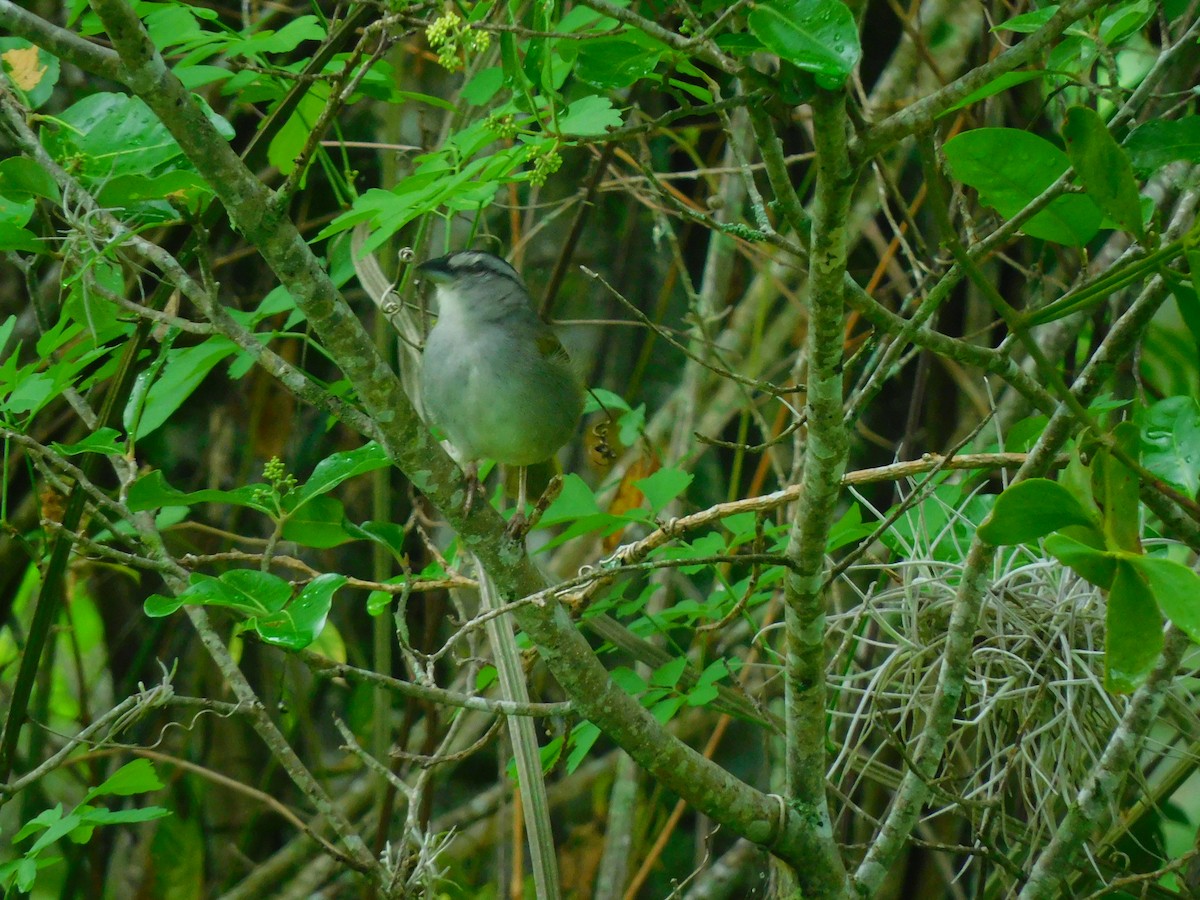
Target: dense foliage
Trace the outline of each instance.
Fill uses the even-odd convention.
[[[834,0],[279,3],[0,0],[0,520],[0,885],[39,897],[570,896],[1186,896],[1199,888],[1195,675],[1200,629],[1200,177],[1196,0],[869,3]],[[491,474],[480,501],[420,415],[419,348],[434,309],[413,263],[463,246],[493,251],[518,267],[591,388],[585,419],[558,462],[530,474],[540,493],[528,536],[507,529],[510,473]]]

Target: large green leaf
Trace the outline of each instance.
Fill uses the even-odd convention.
[[[1071,165],[1067,155],[1047,140],[1019,129],[1003,128],[980,128],[961,134],[945,143],[944,151],[949,170],[954,177],[978,191],[981,202],[996,209],[1004,218],[1012,218],[1056,181]],[[1058,197],[1024,224],[1021,230],[1034,237],[1069,245],[1082,245],[1091,239],[1099,229],[1103,214],[1093,201],[1085,195],[1068,195]]]
[[[1162,616],[1152,591],[1133,563],[1125,558],[1117,561],[1112,587],[1109,593],[1106,623],[1106,687],[1111,691],[1124,693],[1133,691],[1145,680],[1161,652],[1163,644]]]
[[[798,68],[813,74],[818,85],[828,89],[838,89],[843,85],[861,57],[861,47],[853,15],[847,6],[839,0],[768,0],[754,5],[746,19],[750,31],[769,49]]]

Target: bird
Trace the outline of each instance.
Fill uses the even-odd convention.
[[[466,250],[424,261],[417,270],[436,285],[437,319],[426,339],[421,362],[421,399],[429,422],[441,430],[456,450],[473,483],[465,507],[469,514],[479,461],[489,459],[504,465],[519,467],[517,509],[509,529],[519,529],[524,520],[527,466],[548,460],[571,439],[583,411],[584,385],[561,342],[534,310],[529,292],[519,273],[507,261],[487,252]]]

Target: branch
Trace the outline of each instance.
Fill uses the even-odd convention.
[[[833,895],[846,889],[846,872],[833,838],[826,793],[826,696],[824,552],[832,524],[848,453],[848,428],[843,422],[843,300],[848,246],[847,223],[856,177],[847,154],[845,94],[819,91],[812,101],[814,141],[817,153],[808,282],[810,316],[805,347],[808,368],[806,418],[808,425],[799,501],[793,516],[786,553],[797,565],[784,579],[786,651],[785,675],[786,781],[790,801],[801,806],[827,837],[806,873],[796,872],[805,894]]]
[[[928,95],[872,127],[851,145],[851,157],[858,162],[868,159],[906,137],[931,127],[938,117],[967,96],[985,86],[999,76],[1031,62],[1074,22],[1105,4],[1108,0],[1078,0],[1074,3],[1064,3],[1042,28],[992,61],[972,70],[934,93]]]

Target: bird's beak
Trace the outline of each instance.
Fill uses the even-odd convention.
[[[444,256],[425,261],[417,266],[417,270],[430,280],[436,282],[445,283],[453,280],[453,274],[448,265],[449,256]]]

